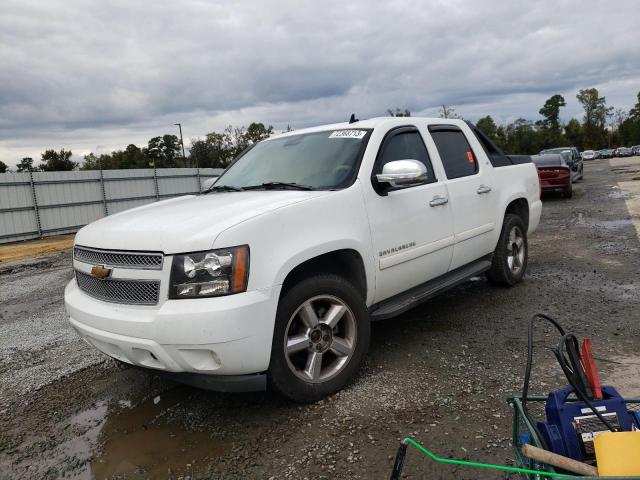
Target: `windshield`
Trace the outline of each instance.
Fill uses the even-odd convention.
[[[353,183],[365,147],[369,137],[369,130],[357,129],[333,130],[295,135],[260,142],[247,152],[228,168],[212,187],[217,190],[227,187],[241,188],[271,184],[268,188],[286,188],[286,184],[293,184],[310,187],[314,189],[328,189],[345,188]]]

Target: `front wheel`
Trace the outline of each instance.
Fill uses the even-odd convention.
[[[500,236],[493,256],[491,269],[487,273],[488,279],[494,283],[511,286],[521,281],[526,270],[528,259],[528,246],[525,226],[519,216],[514,214],[506,214],[504,220]]]
[[[361,294],[352,284],[340,276],[332,274],[319,274],[302,280],[285,292],[280,301],[276,317],[268,377],[270,385],[275,391],[292,400],[304,403],[315,402],[339,390],[350,381],[362,365],[369,345],[370,329],[368,312]]]

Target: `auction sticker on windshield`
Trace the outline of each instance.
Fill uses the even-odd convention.
[[[364,137],[367,131],[361,130],[338,130],[332,132],[328,138],[351,138],[360,139]]]

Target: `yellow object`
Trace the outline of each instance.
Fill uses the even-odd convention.
[[[604,432],[597,435],[594,440],[595,451],[599,476],[640,476],[640,431],[633,432]]]

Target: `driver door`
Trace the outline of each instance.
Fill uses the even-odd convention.
[[[375,190],[365,202],[370,221],[372,241],[377,269],[375,302],[379,302],[446,273],[452,258],[454,240],[452,214],[446,184],[436,176],[421,134],[415,126],[407,126],[393,129],[387,133],[381,144],[372,173],[372,183]],[[383,166],[389,162],[409,159],[418,160],[427,168],[427,180],[422,184],[381,190],[374,176],[382,172]]]

